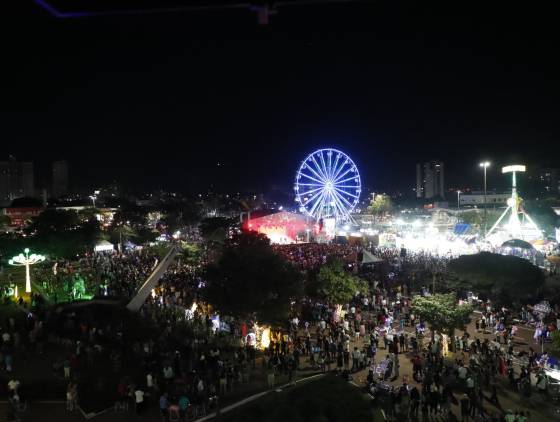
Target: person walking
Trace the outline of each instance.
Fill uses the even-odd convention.
[[[161,395],[159,402],[160,411],[162,419],[164,422],[167,420],[169,404],[168,399],[168,395],[169,394],[165,393]]]
[[[460,400],[461,416],[461,422],[468,422],[469,420],[470,414],[469,410],[470,406],[470,402],[469,398],[467,394],[463,394],[463,395]]]
[[[69,359],[65,359],[63,363],[64,378],[69,381],[71,372],[70,373],[71,366],[70,368],[70,363]]]
[[[71,382],[70,382],[67,387],[66,398],[66,410],[72,413],[75,409],[76,404],[77,400],[77,385]]]
[[[420,393],[417,387],[415,386],[411,389],[410,396],[411,403],[410,410],[410,417],[418,418],[418,412],[420,401]]]

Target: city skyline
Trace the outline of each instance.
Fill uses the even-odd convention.
[[[478,161],[489,160],[496,164],[489,170],[492,183],[500,187],[499,166],[519,161],[534,169],[541,167],[558,168],[560,129],[557,124],[560,68],[554,55],[554,38],[548,25],[524,28],[497,17],[500,10],[463,10],[451,5],[417,8],[409,4],[352,4],[283,9],[265,28],[256,24],[253,16],[224,11],[197,13],[59,20],[35,5],[22,5],[29,13],[24,21],[33,25],[42,35],[26,34],[6,52],[19,66],[2,70],[9,83],[2,99],[11,111],[0,114],[6,142],[5,155],[12,154],[24,161],[36,161],[38,179],[50,174],[45,163],[65,158],[72,167],[72,179],[79,185],[101,185],[115,181],[137,189],[164,188],[196,192],[211,187],[226,191],[248,187],[264,192],[272,185],[290,186],[301,158],[318,148],[333,147],[347,152],[361,169],[364,187],[405,192],[415,188],[415,163],[436,160],[446,163],[446,186],[482,188]]]

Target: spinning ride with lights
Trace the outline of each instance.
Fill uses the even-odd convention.
[[[344,152],[331,148],[318,150],[308,155],[302,162],[296,174],[294,189],[297,203],[300,211],[318,220],[325,218],[333,218],[338,221],[350,219],[350,214],[358,203],[361,191],[361,181],[359,172],[354,162]]]
[[[526,172],[526,166],[522,165],[511,165],[502,168],[502,174],[512,173],[512,196],[508,200],[506,209],[492,227],[486,236],[487,239],[501,229],[509,238],[525,240],[534,240],[542,238],[542,232],[531,218],[522,207],[522,200],[517,191],[517,172]],[[508,219],[505,218],[509,215]]]

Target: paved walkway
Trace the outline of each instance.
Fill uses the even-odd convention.
[[[97,422],[124,422],[133,421],[138,422],[161,421],[161,415],[155,405],[149,407],[144,411],[137,413],[131,408],[128,412],[120,413],[116,413],[112,408],[106,411],[89,417],[78,410],[72,412],[66,411],[64,402],[60,401],[42,401],[31,403],[26,411],[19,415],[21,422],[68,422],[90,420]],[[287,384],[282,384],[272,389],[267,389],[239,400],[220,409],[220,413],[224,414],[257,400],[275,391],[294,387]],[[305,383],[320,379],[325,374],[314,374],[296,380],[296,387]],[[8,406],[7,402],[0,402],[0,421],[7,421],[7,414]],[[218,416],[214,411],[203,418],[196,419],[196,422],[201,422],[213,420]]]
[[[534,389],[532,395],[529,399],[511,390],[507,379],[503,378],[499,382],[498,395],[501,409],[485,401],[485,410],[498,414],[501,410],[505,411],[509,409],[516,411],[530,411],[532,418],[530,422],[560,420],[560,406],[553,405],[552,401],[541,396]],[[403,376],[407,376],[410,385],[416,385],[421,391],[421,385],[413,380],[412,353],[403,353],[399,355],[400,371],[400,377],[389,383],[398,386],[402,385]],[[534,330],[529,327],[522,327],[515,338],[515,351],[528,351],[530,346],[540,353],[540,345],[532,343]],[[466,332],[473,338],[495,340],[495,335],[477,332],[473,319],[466,328]],[[367,369],[352,375],[359,386],[365,386],[368,373]],[[377,354],[377,360],[384,359],[387,353],[381,341]],[[460,406],[453,406],[452,411],[460,419]],[[357,342],[352,338],[351,347],[363,345],[361,339]],[[483,389],[486,397],[490,398],[491,392]],[[449,353],[448,360],[454,360],[454,353]],[[549,349],[550,345],[545,343],[545,350]],[[444,420],[436,417],[429,420]],[[455,396],[459,399],[459,395],[455,392]],[[412,328],[406,329],[413,332]],[[462,334],[462,330],[457,333]]]

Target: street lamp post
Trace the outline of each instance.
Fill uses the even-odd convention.
[[[459,211],[460,208],[460,194],[463,193],[459,190],[457,190],[457,207]]]
[[[91,194],[89,197],[92,201],[93,205],[93,208],[95,208],[95,202],[97,198],[100,193],[100,191],[99,190],[95,190],[92,196]]]
[[[487,169],[490,165],[490,162],[486,161],[482,162],[478,165],[484,170],[484,235],[486,238],[487,228]]]
[[[9,260],[9,264],[15,266],[25,266],[26,270],[26,292],[31,294],[30,266],[45,260],[45,256],[34,254],[29,255],[29,248],[25,248],[24,253],[26,254],[20,254],[16,256]]]

